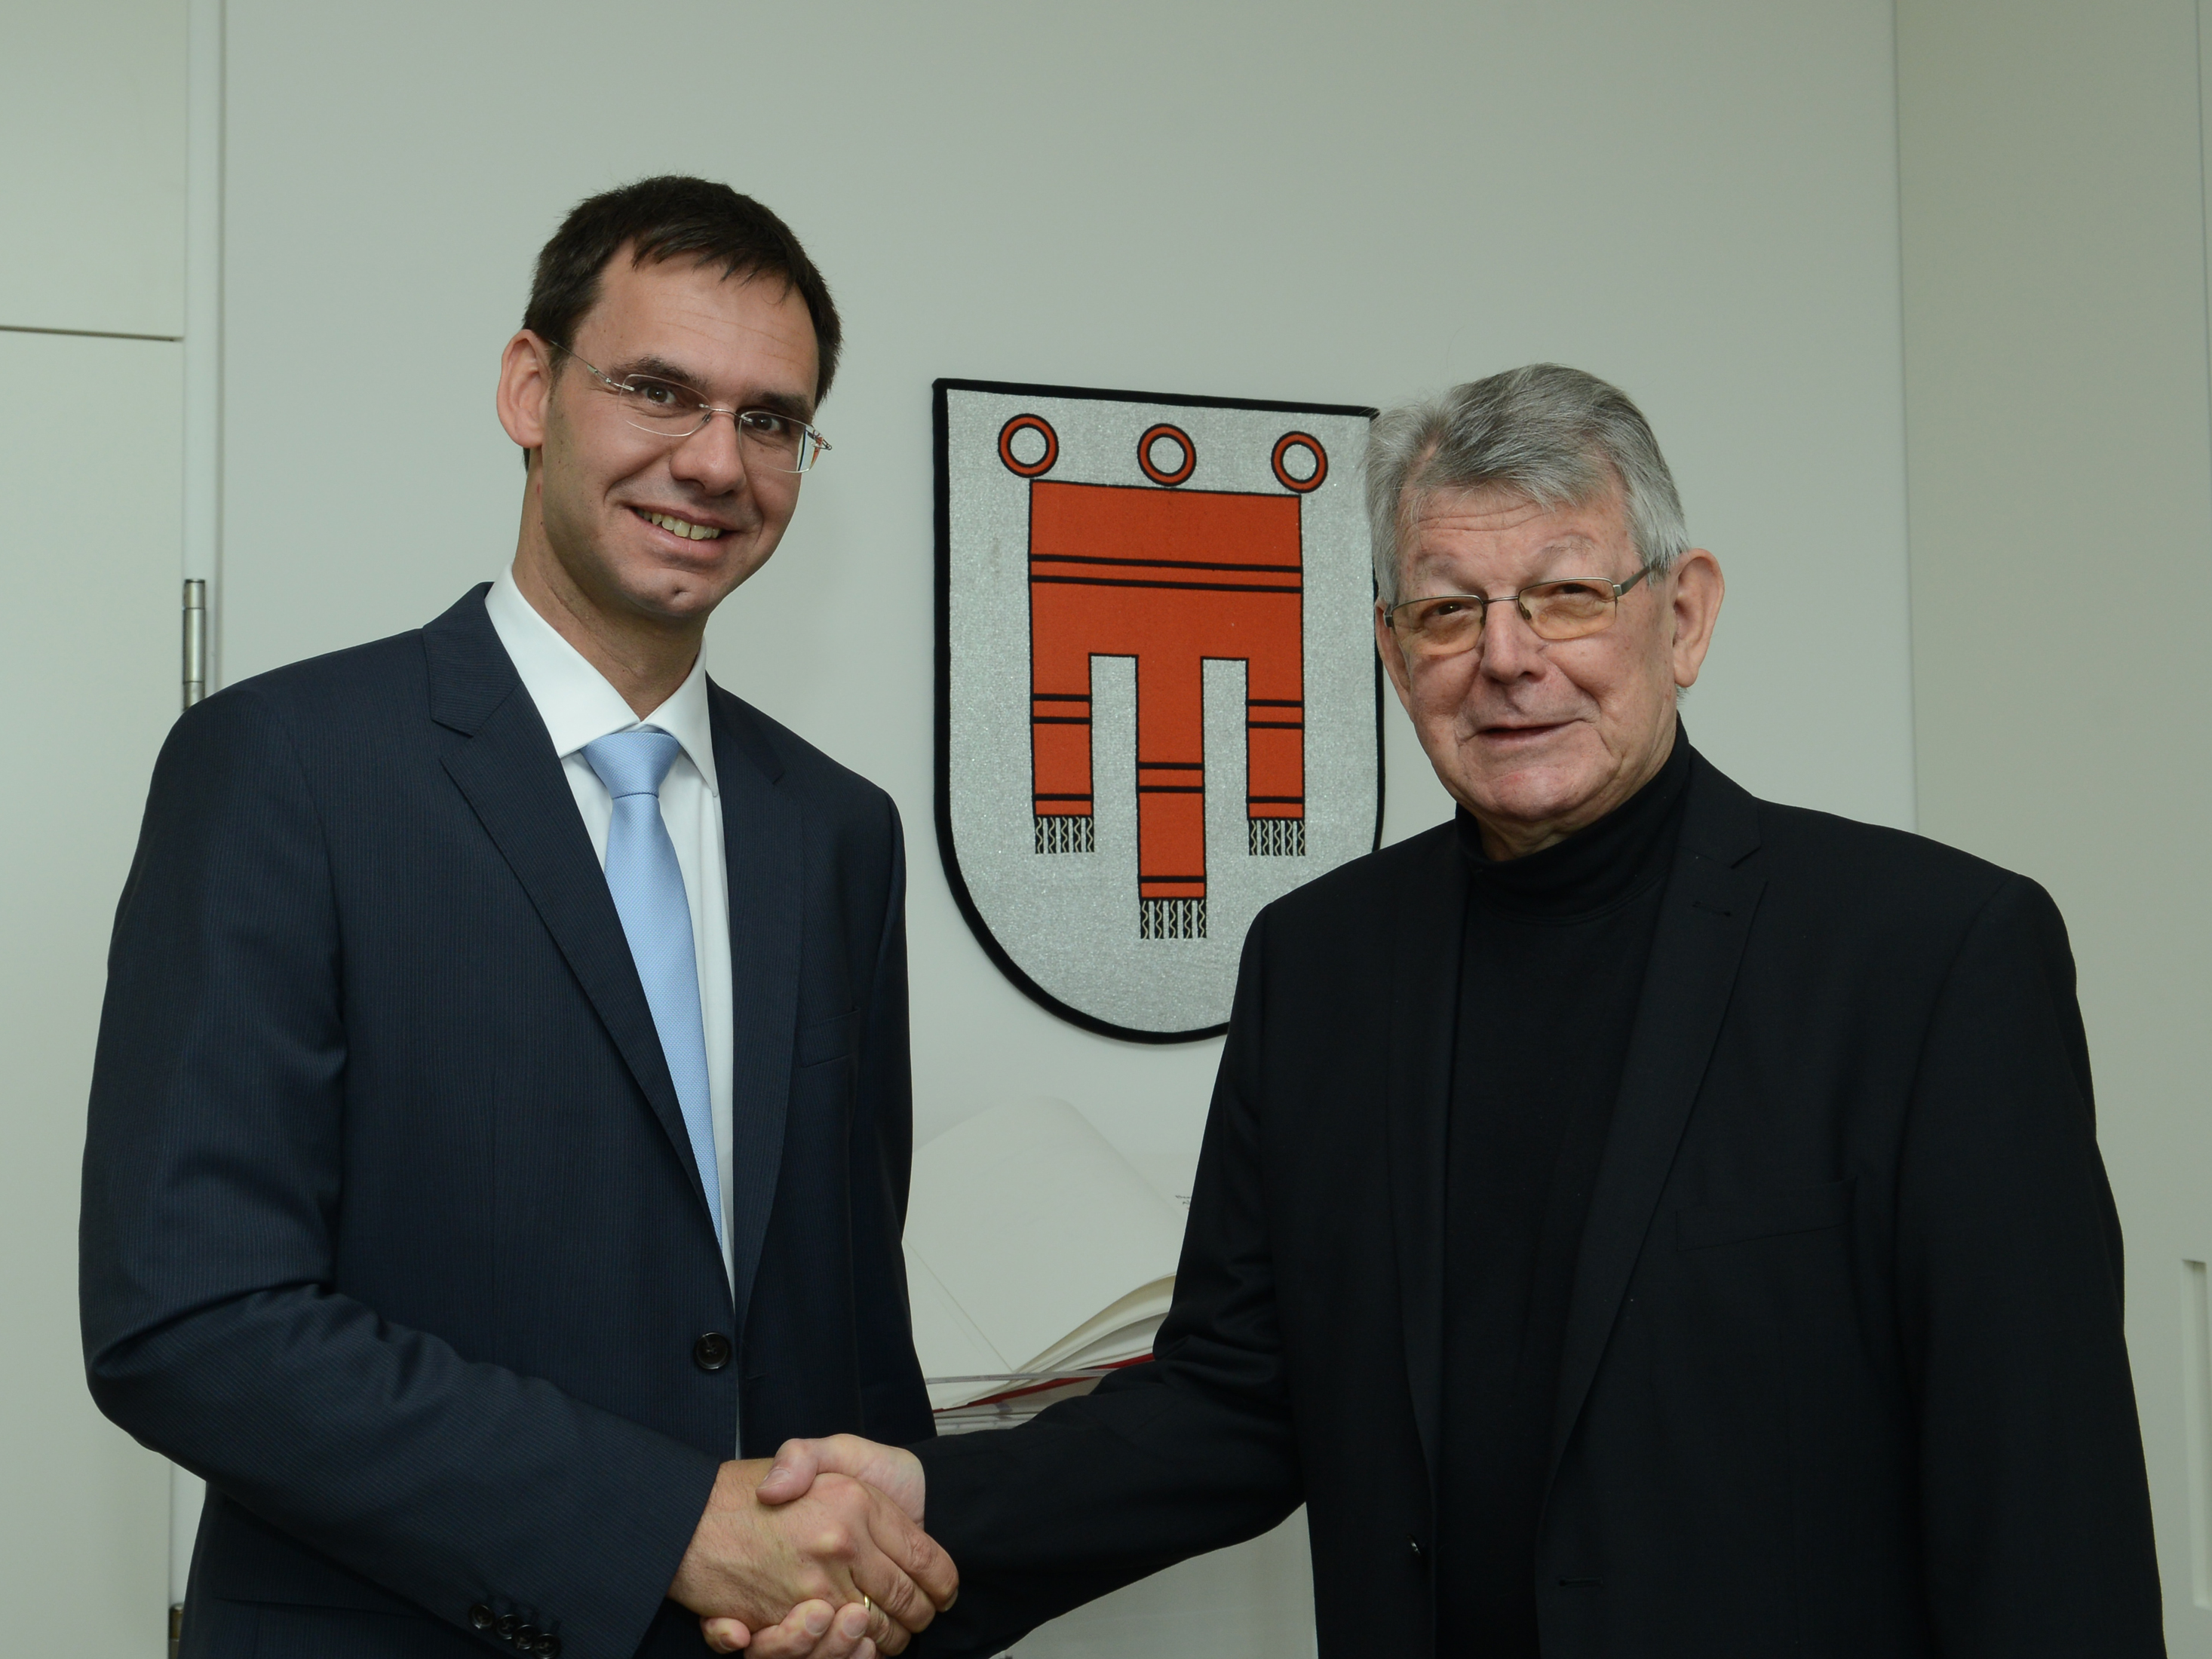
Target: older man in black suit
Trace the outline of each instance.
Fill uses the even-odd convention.
[[[961,1605],[924,1638],[929,1655],[980,1655],[1102,1591],[1309,1508],[1321,1652],[1565,1659],[1996,1655],[2136,1659],[2162,1652],[2159,1583],[2121,1317],[2120,1234],[2094,1140],[2088,1066],[2063,924],[2035,884],[1923,839],[1753,799],[1690,748],[1675,711],[1706,654],[1723,592],[1717,562],[1688,544],[1674,485],[1642,415],[1610,386],[1542,365],[1494,377],[1378,422],[1369,461],[1382,657],[1439,776],[1461,805],[1456,821],[1332,872],[1264,911],[1249,934],[1170,1314],[1156,1358],[1017,1431],[927,1444],[915,1459],[847,1438],[787,1447],[763,1496],[791,1496],[820,1468],[869,1478],[919,1510],[963,1567]]]

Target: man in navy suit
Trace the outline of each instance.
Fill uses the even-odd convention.
[[[952,1595],[951,1564],[890,1499],[849,1481],[785,1510],[756,1503],[761,1455],[790,1436],[927,1437],[931,1420],[909,1332],[900,1244],[911,1151],[902,829],[890,798],[705,678],[699,651],[709,613],[774,552],[824,441],[811,423],[836,368],[839,324],[822,277],[776,216],[722,185],[659,178],[583,203],[541,254],[525,325],[505,349],[497,406],[528,468],[514,563],[422,629],[246,680],[186,714],[164,748],[116,924],[90,1112],[82,1215],[82,1317],[90,1386],[105,1413],[209,1482],[185,1619],[187,1655],[412,1656],[507,1651],[594,1659],[701,1650],[700,1614],[787,1624],[784,1642],[895,1653]]]

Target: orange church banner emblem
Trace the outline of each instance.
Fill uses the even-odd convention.
[[[939,840],[954,894],[983,947],[1025,993],[1078,1024],[1129,1039],[1172,1041],[1212,1035],[1225,1023],[1244,931],[1264,903],[1376,844],[1381,819],[1380,676],[1371,640],[1372,578],[1357,469],[1372,410],[941,380],[936,384]]]

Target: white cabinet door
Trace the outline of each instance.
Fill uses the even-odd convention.
[[[185,0],[70,0],[70,3],[15,3],[0,10],[0,64],[5,64],[5,91],[0,100],[0,215],[9,251],[0,261],[0,325],[174,337],[182,334],[185,167]]]
[[[128,869],[153,760],[179,703],[180,348],[174,343],[0,333],[0,1302],[8,1322],[0,1366],[0,1604],[9,1653],[156,1657],[166,1640],[168,1465],[100,1418],[87,1392],[79,1352],[75,1243],[87,1097],[112,916]]]

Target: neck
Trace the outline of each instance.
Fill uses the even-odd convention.
[[[662,705],[685,682],[696,661],[703,637],[705,618],[675,624],[596,603],[554,555],[540,528],[538,535],[526,521],[513,565],[517,586],[535,611],[611,684],[641,720]]]
[[[1494,860],[1506,861],[1528,856],[1562,842],[1584,823],[1561,819],[1534,825],[1499,820],[1475,812],[1484,855]]]

